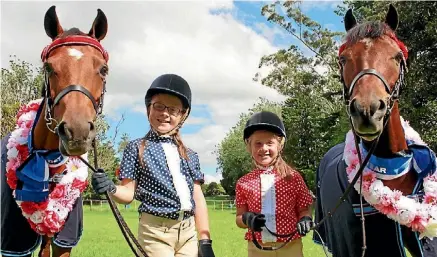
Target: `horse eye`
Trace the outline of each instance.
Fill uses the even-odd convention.
[[[346,57],[342,56],[341,55],[338,59],[338,61],[343,67],[346,63]]]
[[[50,74],[53,73],[54,70],[53,69],[49,63],[45,63],[43,66],[43,68],[45,71],[46,72]]]
[[[404,53],[400,52],[398,53],[397,53],[394,59],[398,61],[399,62],[401,62],[403,59],[403,54]]]
[[[107,66],[105,65],[103,66],[102,66],[100,70],[100,74],[103,76],[106,76],[108,74],[108,70],[109,70]]]

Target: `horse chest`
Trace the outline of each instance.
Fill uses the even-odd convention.
[[[392,190],[397,190],[401,191],[404,195],[408,195],[412,194],[415,186],[417,182],[417,177],[413,171],[406,173],[405,175],[395,179],[391,180],[383,180],[383,184],[388,187]]]

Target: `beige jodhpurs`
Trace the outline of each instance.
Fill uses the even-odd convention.
[[[266,251],[258,249],[253,243],[252,241],[248,241],[248,257],[303,257],[303,246],[301,238],[293,240],[286,245],[278,250],[274,251]],[[264,244],[260,242],[260,245],[265,246],[271,246],[278,247],[282,245],[283,243],[282,242],[272,243],[266,243]]]
[[[191,217],[183,221],[173,220],[155,216],[150,214],[142,213],[140,219],[138,231],[138,241],[149,257],[198,257],[198,243],[194,217]]]

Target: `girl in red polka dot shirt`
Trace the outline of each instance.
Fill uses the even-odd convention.
[[[313,224],[311,212],[312,197],[300,173],[292,168],[281,158],[281,152],[284,145],[286,135],[283,123],[277,115],[270,112],[264,111],[254,114],[247,122],[244,131],[244,140],[256,167],[250,172],[239,179],[236,185],[236,205],[237,209],[236,220],[237,227],[249,229],[244,238],[248,241],[248,257],[267,256],[276,256],[299,257],[303,256],[303,248],[301,237],[308,233]],[[251,230],[255,231],[255,237],[261,247],[279,247],[288,239],[273,236],[266,228],[280,235],[289,234],[297,230],[292,239],[288,244],[276,251],[267,251],[258,249],[253,242]]]

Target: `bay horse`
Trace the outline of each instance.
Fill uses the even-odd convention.
[[[398,12],[394,6],[390,5],[384,21],[370,21],[358,24],[351,9],[346,12],[344,19],[346,33],[345,42],[340,48],[338,60],[343,89],[343,96],[351,127],[345,141],[332,147],[324,156],[319,165],[316,176],[316,205],[315,224],[320,223],[317,232],[313,234],[313,241],[327,247],[334,257],[382,256],[406,257],[406,247],[412,256],[437,256],[437,242],[434,229],[437,209],[435,199],[429,193],[429,185],[436,182],[428,178],[436,178],[436,160],[434,152],[426,146],[419,136],[400,115],[399,100],[400,88],[404,86],[404,76],[407,72],[406,61],[408,57],[408,49],[397,37],[395,33],[399,22]],[[356,188],[348,191],[348,186]],[[366,157],[363,163],[360,156]],[[352,177],[361,179],[353,181]],[[361,176],[358,171],[363,170]]]
[[[83,224],[81,192],[86,188],[87,167],[79,163],[79,156],[84,158],[93,145],[96,134],[96,118],[102,112],[108,66],[108,54],[99,42],[105,38],[108,28],[108,23],[104,12],[99,9],[88,34],[74,28],[65,31],[59,22],[54,5],[45,12],[44,25],[46,34],[52,41],[41,53],[45,78],[42,99],[36,100],[21,108],[17,116],[17,129],[2,139],[1,186],[1,256],[30,256],[41,245],[38,256],[50,257],[51,249],[54,257],[69,257],[72,249],[78,242],[81,236]]]

